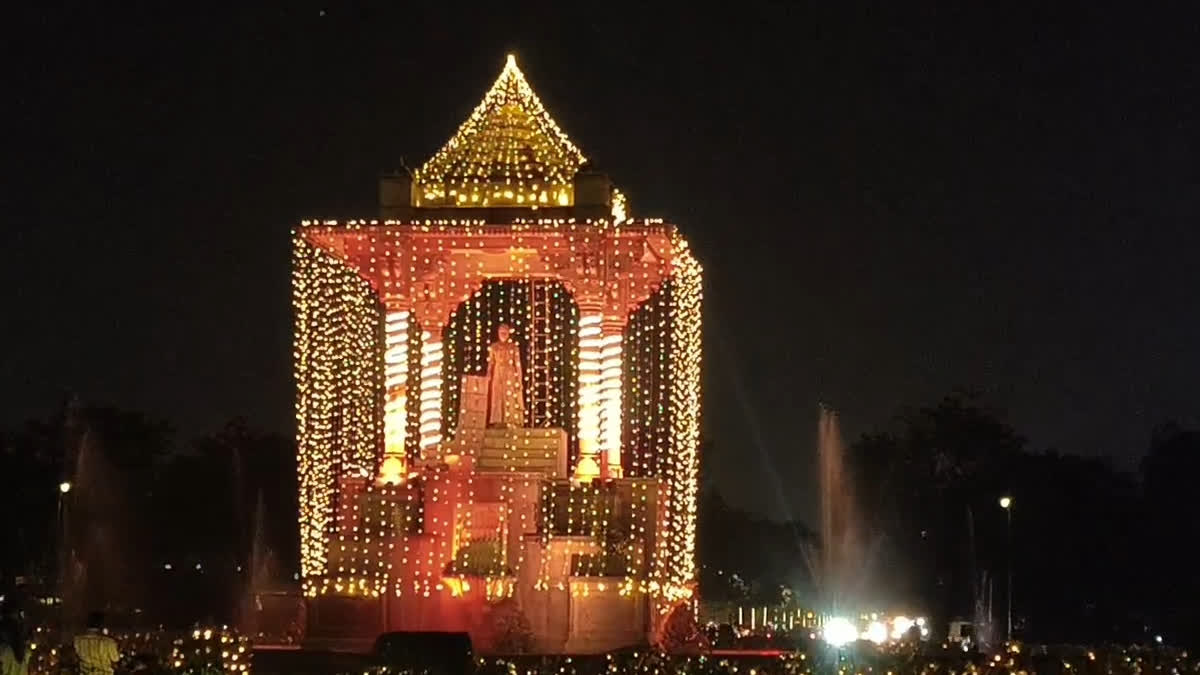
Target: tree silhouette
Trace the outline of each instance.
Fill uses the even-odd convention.
[[[1143,538],[1138,548],[1146,560],[1144,586],[1153,604],[1159,624],[1151,629],[1177,641],[1200,642],[1200,585],[1188,547],[1200,534],[1200,509],[1195,490],[1195,482],[1200,473],[1200,431],[1184,429],[1168,422],[1154,432],[1149,451],[1141,465],[1145,503]]]

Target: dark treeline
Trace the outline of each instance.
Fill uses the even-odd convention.
[[[1190,491],[1200,472],[1200,433],[1165,424],[1149,439],[1138,472],[1124,473],[1102,460],[1035,450],[997,414],[966,394],[902,413],[888,431],[852,440],[847,451],[868,565],[864,586],[881,608],[927,613],[942,623],[954,617],[972,619],[988,605],[997,630],[1003,632],[1009,556],[1006,516],[998,498],[1011,495],[1014,624],[1017,635],[1040,641],[1146,640],[1160,634],[1170,642],[1193,644],[1200,640],[1200,578],[1192,572],[1191,546],[1200,528],[1200,503]],[[81,605],[116,598],[126,607],[167,623],[232,619],[249,579],[255,539],[270,554],[265,577],[278,584],[290,583],[297,568],[297,498],[293,439],[255,430],[240,419],[198,439],[182,439],[166,421],[114,408],[69,405],[53,416],[0,433],[1,512],[0,593],[19,576],[52,586],[62,577],[87,590]],[[701,495],[699,542],[703,598],[756,604],[802,603],[814,595],[805,562],[821,544],[811,528],[800,523],[777,523],[732,509],[709,484]],[[63,561],[62,550],[76,550],[77,564]]]
[[[951,618],[975,619],[990,613],[995,637],[1004,637],[1009,556],[1007,512],[999,506],[1000,496],[1012,496],[1013,633],[1039,641],[1153,640],[1157,634],[1176,644],[1200,643],[1200,577],[1194,573],[1191,547],[1200,528],[1200,502],[1191,491],[1200,473],[1200,433],[1165,424],[1148,441],[1138,473],[1123,472],[1104,460],[1031,449],[1024,438],[971,394],[955,394],[933,405],[904,412],[889,431],[867,435],[849,443],[848,456],[869,570],[863,583],[880,608],[927,612],[943,626]],[[820,543],[801,525],[772,523],[732,509],[712,490],[705,490],[701,507],[702,597],[770,605],[781,600],[781,588],[792,588],[800,601],[812,596],[805,564],[806,548]]]
[[[284,582],[295,573],[298,545],[296,521],[297,503],[294,446],[290,438],[253,430],[241,419],[232,420],[215,433],[192,440],[181,439],[169,423],[137,412],[70,404],[49,419],[31,421],[18,428],[0,433],[0,472],[5,484],[0,510],[4,515],[0,561],[0,591],[22,577],[52,597],[61,579],[78,592],[58,594],[77,603],[76,611],[109,604],[116,613],[176,624],[202,620],[231,621],[251,575],[251,556],[257,536],[259,577]]]

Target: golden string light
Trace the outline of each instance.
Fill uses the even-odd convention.
[[[343,318],[350,309],[368,318],[345,324],[370,328],[359,333],[308,319],[297,324],[297,369],[311,376],[299,376],[298,422],[306,447],[324,449],[302,453],[299,461],[307,495],[303,530],[307,576],[329,574],[316,590],[372,595],[402,576],[378,559],[392,548],[360,545],[371,530],[337,533],[339,559],[359,561],[326,572],[329,534],[342,528],[329,517],[336,499],[354,499],[351,477],[363,482],[379,464],[375,447],[383,448],[384,459],[396,455],[401,419],[413,420],[407,405],[402,415],[392,392],[415,385],[420,393],[416,425],[425,459],[438,458],[455,422],[447,404],[445,380],[456,381],[463,351],[480,357],[496,323],[526,321],[528,290],[511,290],[498,316],[483,316],[478,302],[469,313],[473,318],[459,330],[450,325],[413,332],[411,310],[397,309],[382,317],[376,290],[361,275],[379,271],[352,260],[338,260],[305,243],[306,257],[297,255],[297,315]],[[622,332],[595,310],[578,314],[574,323],[561,324],[562,309],[555,310],[553,358],[575,364],[577,396],[548,395],[553,420],[569,420],[577,413],[581,453],[575,464],[575,477],[589,462],[608,458],[608,466],[595,465],[596,475],[622,476],[627,461],[631,476],[660,479],[656,484],[639,484],[635,499],[648,507],[626,529],[630,542],[658,530],[657,547],[642,550],[650,576],[639,578],[638,566],[626,561],[625,594],[644,591],[678,600],[691,596],[695,575],[694,542],[699,399],[700,269],[681,238],[671,229],[649,221],[610,231],[596,223],[599,233],[645,236],[661,231],[669,238],[668,265],[660,291],[649,293],[643,304],[652,314],[633,313]],[[444,546],[423,548],[417,587],[422,593],[438,592],[441,560],[454,555],[478,530],[469,509],[448,522],[430,521],[455,533]],[[491,235],[441,222],[436,227],[356,224],[348,232],[377,231],[369,239],[378,258],[379,243],[397,232],[438,233],[437,244],[470,248],[473,237]],[[330,406],[331,396],[313,396],[311,391],[341,389],[347,400],[370,400],[372,387],[353,384],[363,378],[336,374],[334,366],[309,367],[314,360],[328,364],[345,363],[353,373],[376,365],[383,412],[377,425],[361,405]],[[593,500],[577,490],[564,493],[570,523],[583,517],[593,532],[612,531],[608,510],[598,510]],[[594,243],[576,223],[542,224],[536,236],[562,237],[571,260]],[[462,492],[452,496],[425,480],[426,498],[414,493],[410,499],[456,499],[473,504],[477,487],[471,473]],[[527,440],[508,444],[503,461],[542,462],[546,450],[532,451]],[[317,314],[302,311],[309,303],[337,299],[340,307]],[[528,279],[529,259],[513,259],[510,279]],[[469,290],[475,282],[466,281],[452,266],[445,284]],[[337,230],[324,223],[315,226],[314,239]],[[379,358],[352,357],[365,343]],[[344,420],[366,420],[360,429],[343,429]],[[339,416],[336,449],[331,424],[317,425]],[[612,250],[617,254],[630,245],[618,239]],[[596,553],[597,559],[622,553],[618,549]],[[373,441],[364,433],[372,428],[383,436]],[[318,457],[335,457],[335,464],[312,461]],[[595,575],[598,563],[584,565],[584,570]],[[637,547],[625,541],[623,556]],[[627,272],[650,279],[648,271]],[[457,336],[447,344],[441,334]]]
[[[381,330],[382,313],[377,299],[366,282],[327,253],[308,243],[299,232],[293,241],[293,304],[295,316],[294,355],[297,390],[297,467],[300,490],[301,566],[306,578],[324,574],[329,536],[332,532],[337,479],[342,475],[366,475],[375,469],[383,412],[376,399],[383,380]]]
[[[564,429],[568,435],[568,445],[573,451],[576,426],[574,394],[577,377],[575,353],[578,347],[572,338],[576,330],[578,311],[570,294],[562,283],[543,280],[491,280],[487,281],[452,312],[445,333],[443,379],[451,384],[467,375],[484,376],[487,370],[488,347],[497,337],[499,324],[508,324],[512,330],[512,340],[518,344],[522,355],[525,414],[526,424],[531,427]],[[453,436],[455,423],[462,424],[464,389],[450,384],[443,394],[443,432]]]
[[[669,486],[672,550],[672,590],[688,597],[695,580],[695,537],[699,458],[698,454],[700,413],[702,269],[691,254],[685,241],[676,233],[673,244],[675,249],[672,267],[671,350],[670,354],[672,423],[671,446],[672,467]]]
[[[487,207],[501,205],[542,206],[568,206],[574,203],[573,176],[587,159],[552,119],[516,64],[515,58],[510,54],[503,70],[482,101],[447,144],[414,174],[419,206]]]

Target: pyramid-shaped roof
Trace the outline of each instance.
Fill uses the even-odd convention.
[[[482,101],[449,141],[414,174],[418,206],[492,207],[497,206],[565,206],[574,204],[573,177],[587,159],[552,119],[518,67],[513,56],[509,54],[505,67]]]

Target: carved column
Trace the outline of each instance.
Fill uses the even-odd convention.
[[[579,364],[578,403],[579,458],[575,470],[575,478],[581,481],[589,481],[601,475],[601,393],[602,371],[602,313],[599,306],[579,300],[580,311],[578,341]]]
[[[575,472],[575,479],[586,481],[597,477],[617,478],[622,476],[621,459],[622,415],[622,342],[623,322],[617,317],[605,315],[603,302],[585,298],[578,299],[580,311],[579,334],[579,372],[578,395],[580,453]]]
[[[600,402],[600,449],[603,462],[602,475],[607,478],[622,478],[621,448],[622,432],[622,414],[623,360],[622,346],[623,336],[623,324],[619,321],[609,318],[601,323],[601,345],[599,394]]]
[[[422,459],[431,455],[442,440],[442,407],[444,386],[442,373],[444,357],[444,331],[450,312],[444,302],[416,302],[415,313],[422,330],[419,408],[420,448]]]
[[[409,357],[408,338],[411,311],[398,303],[388,302],[385,323],[384,373],[385,377],[384,424],[384,451],[377,481],[384,484],[401,484],[407,475],[407,454],[405,448],[407,425],[407,390]]]

